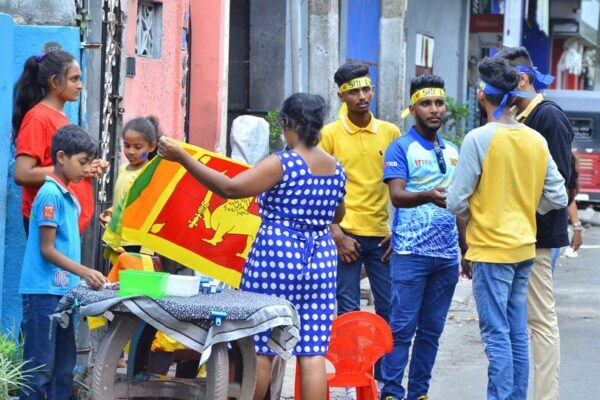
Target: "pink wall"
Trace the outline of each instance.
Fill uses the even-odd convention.
[[[190,20],[192,36],[191,61],[190,69],[191,75],[190,98],[190,123],[189,142],[210,150],[215,150],[219,144],[223,119],[223,100],[227,93],[225,70],[224,65],[226,58],[225,50],[226,46],[225,40],[228,40],[228,21],[226,0],[190,0]]]
[[[158,117],[162,132],[171,137],[182,138],[184,133],[185,107],[182,103],[182,99],[185,95],[185,88],[181,87],[185,74],[183,63],[186,56],[186,51],[182,46],[182,30],[187,22],[186,13],[189,8],[188,0],[167,0],[163,2],[162,11],[162,27],[161,58],[154,59],[143,56],[136,56],[135,51],[136,25],[138,4],[138,0],[129,0],[125,44],[125,57],[136,57],[136,72],[134,77],[125,77],[124,97],[123,102],[125,124],[129,119],[141,116],[154,115]],[[122,62],[126,61],[124,56]]]

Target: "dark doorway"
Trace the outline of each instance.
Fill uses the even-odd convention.
[[[250,114],[249,105],[249,75],[250,53],[250,1],[246,0],[231,0],[230,9],[229,63],[228,78],[228,103],[227,126],[227,155],[231,154],[229,134],[233,120],[237,117],[244,114]]]

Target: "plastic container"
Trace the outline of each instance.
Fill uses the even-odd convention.
[[[119,296],[123,297],[126,296],[141,295],[150,297],[156,299],[164,297],[166,290],[169,274],[165,272],[156,272],[133,270],[123,270],[119,272],[119,279],[120,285]]]
[[[166,295],[171,296],[187,297],[196,295],[200,292],[200,287],[201,277],[195,276],[169,275],[166,290]]]

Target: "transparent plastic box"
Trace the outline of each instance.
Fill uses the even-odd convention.
[[[200,288],[201,276],[195,276],[170,275],[169,276],[167,281],[166,294],[167,296],[190,297],[199,294]]]

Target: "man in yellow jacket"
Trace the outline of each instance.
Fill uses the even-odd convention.
[[[447,207],[458,217],[468,221],[466,237],[468,248],[465,258],[473,262],[473,291],[479,317],[481,334],[488,360],[488,400],[527,400],[529,364],[527,321],[527,298],[528,282],[536,250],[536,210],[541,214],[567,206],[567,195],[563,179],[550,155],[546,141],[539,133],[512,119],[508,106],[515,96],[526,97],[530,94],[516,91],[520,75],[506,60],[485,58],[479,65],[480,81],[477,96],[487,115],[489,123],[468,133],[462,145],[460,156],[448,194]]]

